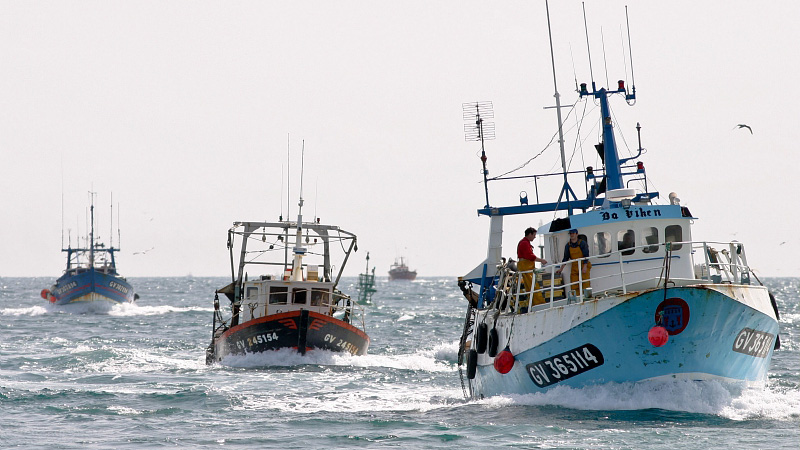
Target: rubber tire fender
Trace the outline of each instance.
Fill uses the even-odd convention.
[[[471,380],[475,378],[477,366],[478,352],[474,349],[469,349],[467,356],[467,368],[466,370],[467,374],[467,378]]]
[[[475,346],[478,353],[481,354],[486,353],[487,345],[488,325],[486,323],[482,323],[478,325],[476,332]]]
[[[493,327],[489,332],[488,339],[488,356],[494,358],[498,354],[498,350],[499,338],[497,329]]]

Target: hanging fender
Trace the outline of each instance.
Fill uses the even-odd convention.
[[[493,358],[498,355],[498,350],[499,338],[497,329],[493,327],[489,332],[488,339],[488,356]]]
[[[467,355],[467,378],[471,380],[475,378],[477,366],[478,352],[474,349],[470,349]]]
[[[477,328],[475,341],[477,353],[482,354],[486,352],[487,346],[488,325],[486,323],[480,323]]]

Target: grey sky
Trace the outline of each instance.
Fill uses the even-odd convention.
[[[305,213],[358,234],[360,251],[351,259],[346,276],[362,271],[367,250],[382,276],[396,256],[406,256],[421,276],[464,274],[484,258],[489,222],[475,213],[484,204],[477,143],[463,141],[462,102],[492,100],[498,137],[486,146],[492,176],[516,167],[542,149],[556,130],[553,94],[544,2],[315,2],[138,2],[4,2],[0,3],[0,153],[2,201],[0,276],[57,276],[62,272],[61,235],[62,175],[65,229],[84,230],[89,189],[98,192],[98,230],[108,243],[110,192],[121,209],[122,250],[118,266],[126,276],[229,275],[225,233],[234,220],[276,220],[286,207],[285,176],[288,134],[292,156],[292,217],[296,212],[300,143],[305,139]],[[682,2],[637,2],[629,6],[638,103],[632,109],[618,99],[611,105],[630,150],[636,149],[635,122],[641,122],[649,178],[663,197],[673,190],[699,219],[693,230],[695,239],[744,241],[750,263],[762,276],[797,276],[800,271],[796,208],[798,117],[792,97],[800,78],[798,51],[800,6],[797,2]],[[575,102],[575,82],[590,82],[580,1],[554,1],[550,6],[562,104]],[[625,33],[625,2],[586,2],[595,80],[605,86],[603,39],[610,83],[631,77],[622,60],[621,33]],[[505,233],[509,255],[525,227],[552,220],[552,214],[506,220]],[[492,205],[516,205],[519,190],[532,190],[531,185],[493,188]],[[523,173],[546,172],[559,164],[556,144]],[[582,136],[586,159],[574,158],[571,169],[599,165],[591,151],[597,137],[587,132]],[[577,143],[571,134],[566,143],[569,154]],[[754,131],[733,129],[739,122],[750,125]]]

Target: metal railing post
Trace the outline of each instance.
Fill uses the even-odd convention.
[[[624,271],[625,273],[622,257],[622,252],[618,250],[618,261],[620,269],[620,277],[623,294],[627,294],[627,287],[625,282]]]

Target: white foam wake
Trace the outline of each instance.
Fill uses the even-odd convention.
[[[684,412],[719,415],[733,420],[770,419],[785,420],[797,417],[800,410],[800,391],[795,390],[787,392],[761,384],[755,384],[745,387],[738,384],[728,384],[717,381],[699,381],[678,380],[674,381],[656,381],[633,383],[613,383],[576,389],[565,386],[559,386],[543,393],[520,395],[499,396],[480,401],[486,404],[500,406],[510,404],[535,405],[552,405],[585,410],[639,410],[656,408]]]

